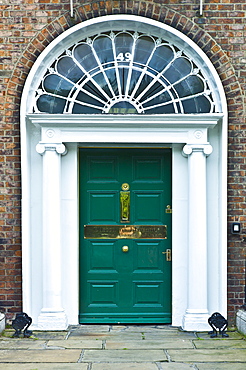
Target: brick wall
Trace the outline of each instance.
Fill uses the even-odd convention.
[[[21,93],[25,79],[33,63],[42,50],[56,37],[66,29],[84,20],[102,15],[123,13],[140,15],[158,20],[176,28],[188,36],[201,47],[213,63],[223,83],[227,98],[229,111],[228,176],[228,221],[241,220],[243,229],[241,234],[235,237],[228,231],[228,296],[229,320],[233,322],[236,309],[244,302],[244,260],[246,252],[246,205],[245,201],[246,141],[245,101],[246,79],[246,7],[245,0],[204,0],[204,12],[201,18],[198,13],[199,0],[122,1],[74,1],[74,18],[70,18],[70,0],[1,0],[0,7],[0,173],[0,309],[7,313],[7,317],[11,318],[13,314],[21,310],[21,220],[20,205],[21,199],[20,180],[19,108]]]

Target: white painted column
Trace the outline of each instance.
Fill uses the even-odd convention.
[[[47,144],[39,143],[36,147],[37,152],[43,156],[43,244],[43,307],[38,318],[38,328],[45,330],[63,330],[67,328],[67,320],[66,315],[62,307],[61,296],[62,289],[61,284],[61,196],[61,155],[66,155],[66,148],[64,144]]]
[[[188,229],[188,302],[186,312],[183,321],[183,329],[189,331],[203,331],[209,329],[208,321],[209,315],[208,311],[207,270],[207,201],[206,178],[206,157],[212,153],[212,147],[209,143],[204,145],[185,145],[183,149],[184,155],[188,157],[189,184]]]

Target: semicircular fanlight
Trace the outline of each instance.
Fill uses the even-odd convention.
[[[144,34],[126,31],[101,34],[84,40],[74,45],[57,58],[53,64],[46,72],[36,93],[36,101],[33,112],[85,114],[99,114],[103,113],[118,114],[133,114],[202,113],[211,113],[215,112],[215,106],[208,83],[202,73],[190,58],[181,50],[164,40]]]

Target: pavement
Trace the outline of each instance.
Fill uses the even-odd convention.
[[[0,369],[9,370],[110,370],[184,370],[190,369],[203,370],[246,370],[246,338],[237,331],[228,331],[229,338],[218,338],[212,339],[207,333],[185,332],[177,328],[166,325],[79,325],[70,327],[65,331],[58,332],[42,331],[34,331],[30,338],[13,338],[13,330],[5,330],[0,337]]]

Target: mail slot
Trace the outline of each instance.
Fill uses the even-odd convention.
[[[84,238],[87,239],[167,239],[167,226],[165,225],[106,225],[84,225]]]

